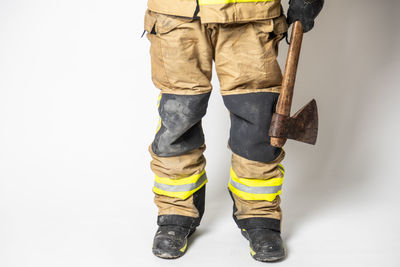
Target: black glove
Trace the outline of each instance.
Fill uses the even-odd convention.
[[[287,16],[287,20],[289,25],[296,21],[300,21],[303,27],[303,31],[306,32],[310,31],[314,25],[314,20],[322,9],[325,0],[289,0],[289,7]]]

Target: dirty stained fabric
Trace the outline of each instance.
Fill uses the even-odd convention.
[[[152,151],[159,156],[167,157],[186,153],[204,144],[204,137],[201,124],[201,119],[206,113],[210,93],[195,95],[180,95],[163,93],[159,105],[159,114],[162,123],[156,134],[155,139],[152,145]]]
[[[206,112],[212,86],[211,81],[213,62],[216,68],[224,103],[230,113],[231,127],[228,145],[232,152],[232,169],[228,185],[234,204],[234,218],[239,227],[263,227],[279,230],[281,215],[279,204],[284,172],[283,167],[280,163],[284,157],[283,150],[271,146],[267,131],[280,91],[282,76],[277,60],[279,42],[287,30],[286,18],[279,14],[272,18],[236,23],[206,23],[199,19],[169,15],[147,10],[145,17],[145,27],[150,44],[152,82],[161,91],[158,108],[160,119],[153,142],[148,149],[152,157],[151,168],[155,175],[154,191],[156,204],[159,211],[159,224],[173,224],[178,222],[194,225],[199,225],[204,209],[205,187],[207,176],[205,169],[206,161],[203,153],[205,149],[205,141],[201,122]],[[150,1],[154,7],[162,5],[157,1]],[[179,2],[191,3],[191,1],[180,0]]]

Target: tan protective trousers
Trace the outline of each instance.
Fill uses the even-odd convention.
[[[206,112],[208,100],[212,89],[211,80],[213,60],[214,61],[224,102],[230,113],[231,123],[229,146],[232,151],[232,164],[229,190],[234,202],[234,219],[240,228],[263,227],[279,230],[281,217],[280,196],[284,173],[281,163],[284,157],[283,150],[270,146],[267,130],[278,98],[282,77],[281,71],[277,61],[278,45],[287,29],[285,17],[232,24],[204,23],[196,19],[161,14],[147,10],[145,17],[145,29],[151,44],[150,50],[153,82],[161,91],[158,103],[160,118],[155,137],[149,149],[152,157],[151,167],[155,175],[155,202],[159,210],[158,223],[197,226],[200,222],[204,209],[205,184],[207,180],[205,169],[206,161],[203,154],[205,147],[201,121]]]

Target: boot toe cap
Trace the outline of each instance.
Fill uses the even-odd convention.
[[[165,227],[160,227],[159,231],[155,235],[153,243],[153,254],[158,257],[166,259],[172,259],[177,258],[181,256],[185,253],[187,245],[187,237],[190,230],[179,231],[183,229],[176,228],[178,229],[172,229]]]
[[[177,240],[175,240],[169,237],[165,236],[163,236],[155,238],[154,243],[154,247],[158,249],[161,249],[167,251],[175,251],[181,249],[184,244],[184,242]]]

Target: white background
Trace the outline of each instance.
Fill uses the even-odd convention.
[[[147,38],[141,38],[146,1],[130,0],[107,1],[99,0],[0,0],[0,267],[27,266],[37,267],[70,266],[212,266],[262,266],[249,256],[248,245],[231,218],[232,206],[227,189],[230,154],[226,147],[229,129],[229,118],[220,96],[216,75],[213,79],[215,87],[204,122],[207,145],[208,173],[209,179],[204,220],[191,242],[186,255],[179,260],[167,261],[154,257],[151,252],[152,239],[156,228],[156,208],[152,201],[153,176],[149,167],[150,158],[147,149],[152,140],[158,120],[156,109],[157,90],[151,83],[149,45]],[[328,0],[314,30],[305,36],[298,76],[293,110],[297,110],[311,98],[317,98],[320,115],[320,130],[318,143],[315,147],[293,142],[287,144],[286,175],[283,193],[283,235],[289,255],[279,266],[400,266],[400,215],[399,125],[400,107],[400,2],[395,0]],[[287,46],[282,41],[280,63],[284,63]]]

